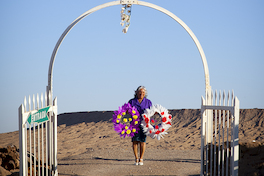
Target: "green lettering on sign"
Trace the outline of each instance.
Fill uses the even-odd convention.
[[[50,107],[46,107],[46,108],[39,109],[36,113],[32,114],[31,112],[27,120],[29,124],[30,124],[34,122],[39,123],[44,122],[48,120],[49,120],[47,114],[48,111]]]

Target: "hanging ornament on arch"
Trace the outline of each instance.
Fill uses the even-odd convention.
[[[121,26],[123,26],[124,27],[122,31],[123,33],[127,33],[128,29],[130,25],[131,10],[132,4],[123,4],[122,8],[121,9],[121,23],[120,21]]]

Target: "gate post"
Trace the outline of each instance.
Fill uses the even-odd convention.
[[[56,107],[54,111],[53,112],[52,118],[53,124],[53,160],[54,166],[53,171],[54,169],[54,175],[56,176],[58,175],[57,162],[57,116],[58,112],[57,105],[57,97],[56,97],[53,102],[53,106]]]
[[[239,98],[235,97],[234,106],[234,119],[233,124],[234,122],[233,135],[233,140],[234,138],[233,147],[233,164],[232,164],[234,169],[232,174],[233,176],[237,176],[238,175],[239,163],[239,132],[239,119],[240,107],[239,109],[240,104],[238,99]]]
[[[201,167],[200,176],[204,175],[204,164],[205,166],[204,162],[206,161],[204,158],[204,149],[205,133],[206,129],[205,124],[205,116],[206,118],[205,111],[205,100],[202,96],[201,98]]]
[[[27,129],[24,124],[25,120],[25,116],[23,115],[25,110],[23,105],[22,103],[18,110],[19,116],[18,115],[19,119],[19,148],[20,164],[19,163],[20,170],[19,175],[22,176],[27,175],[26,172],[26,162],[27,158],[26,157],[26,150],[27,152],[26,145],[26,134],[27,134],[25,130],[27,130]]]
[[[207,134],[206,132],[207,138],[206,136],[207,140],[206,138],[207,143],[212,143],[213,127],[213,110],[209,109],[205,110],[206,112],[206,128]],[[213,101],[212,99],[213,97],[212,93],[211,86],[207,86],[209,87],[206,87],[206,104],[207,106],[211,106]]]

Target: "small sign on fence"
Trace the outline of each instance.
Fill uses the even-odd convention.
[[[43,108],[38,110],[38,111],[34,113],[30,113],[30,114],[27,120],[30,125],[32,122],[39,123],[44,122],[49,120],[47,114],[47,113],[50,108],[50,106]]]

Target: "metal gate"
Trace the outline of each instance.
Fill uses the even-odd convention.
[[[51,106],[52,102],[48,102],[52,98],[47,96],[46,92],[43,100],[43,94],[39,97],[38,93],[35,100],[34,94],[32,98],[29,95],[28,102],[25,96],[24,102],[19,108],[19,143],[20,165],[20,176],[32,175],[36,176],[37,175],[58,175],[57,166],[57,98],[55,98]]]
[[[201,175],[223,175],[230,176],[228,175],[237,176],[238,174],[239,150],[239,140],[238,136],[239,120],[239,100],[235,97],[233,91],[230,99],[230,94],[228,91],[227,99],[224,91],[222,96],[220,90],[218,98],[217,96],[217,90],[215,93],[214,106],[213,103],[213,92],[206,92],[206,101],[202,96],[201,115]]]

